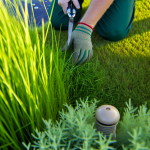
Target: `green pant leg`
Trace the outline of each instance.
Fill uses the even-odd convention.
[[[61,28],[61,30],[66,30],[68,29],[69,17],[69,16],[64,14],[62,7],[59,5],[58,4],[58,0],[55,0],[55,2],[54,6],[51,20],[52,26],[55,30],[60,30],[60,26]],[[82,8],[82,6],[83,0],[78,0],[80,4],[80,9],[76,9],[76,16],[74,18],[74,23],[76,23],[79,19],[81,14]],[[48,13],[50,17],[52,9],[53,6],[54,0],[52,0],[51,5],[49,8]]]
[[[133,18],[134,20],[135,6],[135,0],[114,0],[114,1],[103,15],[99,21],[97,22],[96,27],[96,28],[100,35],[101,35],[105,38],[104,39],[112,41],[117,41],[123,39],[130,31],[132,26]]]

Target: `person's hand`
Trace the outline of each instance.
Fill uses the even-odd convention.
[[[58,5],[60,5],[62,7],[64,14],[67,14],[67,10],[68,4],[70,0],[58,0]],[[80,9],[80,2],[79,4],[78,0],[72,0],[73,3],[76,8],[76,9]]]
[[[62,48],[62,52],[63,51],[70,49],[72,42],[74,45],[74,50],[73,59],[73,63],[77,64],[75,65],[81,64],[86,61],[91,59],[93,55],[92,45],[91,38],[92,30],[89,26],[82,24],[79,23],[78,25],[72,33],[71,35],[71,39],[69,44],[68,46],[68,41],[67,41],[65,46]]]

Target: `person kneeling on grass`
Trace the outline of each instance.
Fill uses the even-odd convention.
[[[81,64],[86,61],[91,59],[93,55],[92,44],[91,39],[91,35],[95,26],[99,34],[105,39],[111,41],[117,41],[122,39],[129,33],[131,29],[135,11],[135,0],[91,0],[90,4],[82,19],[80,21],[74,31],[72,32],[71,39],[69,46],[67,41],[66,44],[62,49],[62,51],[68,50],[73,42],[74,46],[73,63],[76,63],[76,65]],[[69,16],[68,18],[67,12],[68,2],[71,0],[58,0],[58,2],[55,0],[57,2],[55,2],[52,15],[51,22],[55,30],[60,30],[60,26],[62,30],[68,30]],[[82,4],[84,0],[72,0],[74,5],[76,8],[76,15],[74,18],[74,23],[76,23],[79,19],[81,14],[82,8]],[[52,8],[54,1],[54,0],[52,0],[52,2],[48,12],[49,16],[51,14]]]

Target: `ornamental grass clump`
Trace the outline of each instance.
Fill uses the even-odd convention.
[[[59,58],[61,50],[58,51],[59,47],[57,40],[53,38],[53,31],[51,26],[52,34],[52,46],[49,45],[45,46],[45,42],[47,38],[48,31],[51,24],[51,15],[49,18],[48,26],[45,35],[44,26],[44,21],[42,18],[42,38],[38,36],[38,30],[36,27],[32,28],[28,24],[28,19],[27,0],[25,0],[25,12],[22,5],[20,5],[23,13],[23,19],[21,16],[18,6],[15,1],[13,5],[10,1],[6,1],[7,7],[9,2],[9,8],[14,5],[16,13],[16,18],[13,12],[11,16],[8,12],[2,1],[0,1],[0,107],[1,105],[0,114],[0,131],[1,135],[0,142],[0,149],[10,150],[11,149],[23,149],[22,141],[29,141],[33,139],[30,134],[30,133],[35,131],[35,125],[38,129],[42,129],[44,125],[42,121],[42,117],[46,119],[51,118],[54,123],[58,118],[58,111],[62,108],[64,103],[69,103],[67,95],[68,95],[64,82],[69,83],[69,76],[65,76],[62,74],[66,71],[69,75],[74,67],[74,66],[65,64],[65,59],[66,53],[63,53],[64,57]],[[46,53],[49,53],[49,57],[45,59]],[[54,41],[58,47],[54,48]],[[68,66],[71,66],[68,70]]]

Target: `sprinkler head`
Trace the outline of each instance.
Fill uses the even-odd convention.
[[[120,116],[119,112],[114,106],[110,105],[103,105],[99,107],[98,107],[96,111],[95,117],[96,123],[96,127],[98,131],[103,132],[104,136],[105,134],[108,139],[108,136],[111,134],[109,133],[113,133],[112,139],[115,139],[116,137],[116,127],[120,118]]]

